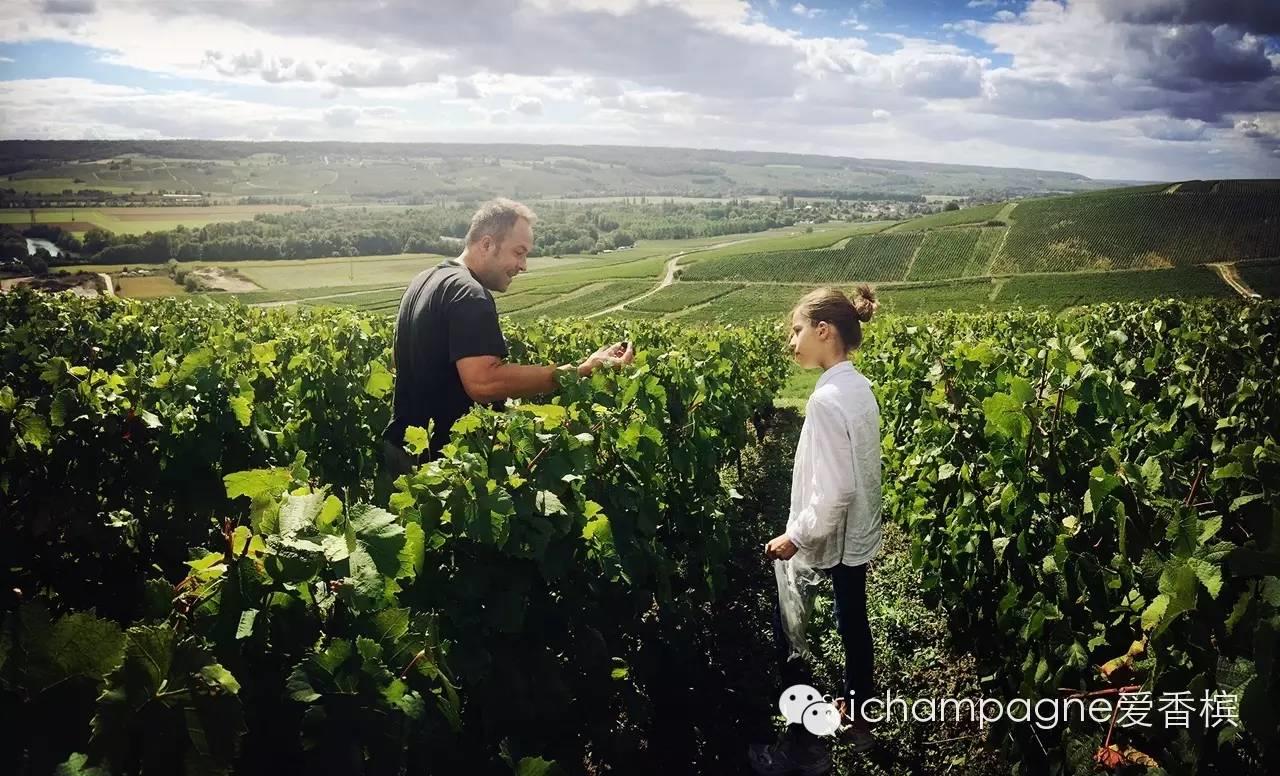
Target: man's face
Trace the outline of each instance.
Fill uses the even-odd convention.
[[[487,242],[485,249],[486,276],[483,280],[486,287],[492,291],[505,292],[515,276],[527,270],[527,257],[533,246],[533,234],[531,226],[526,219],[519,218],[504,240],[499,243],[488,237],[482,238],[482,242]]]

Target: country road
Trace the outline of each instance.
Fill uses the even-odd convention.
[[[1217,262],[1208,264],[1224,281],[1243,297],[1247,299],[1260,299],[1260,295],[1247,285],[1242,279],[1234,262]]]
[[[685,251],[672,255],[666,263],[664,278],[656,287],[638,296],[629,299],[610,307],[585,316],[587,318],[592,318],[622,309],[628,305],[646,298],[671,285],[675,280],[675,273],[678,267],[679,259],[692,253],[708,251],[745,242],[749,242],[756,238],[746,238],[732,241],[728,241]]]

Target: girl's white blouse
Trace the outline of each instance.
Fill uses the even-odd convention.
[[[809,400],[794,462],[790,508],[786,534],[799,549],[794,559],[805,565],[826,569],[841,563],[851,566],[866,564],[878,553],[882,540],[881,513],[881,447],[878,406],[868,380],[846,359],[823,371]]]

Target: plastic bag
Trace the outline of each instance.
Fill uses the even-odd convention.
[[[807,633],[816,587],[824,577],[822,571],[799,562],[794,557],[790,560],[775,559],[774,566],[783,630],[790,647],[789,658],[799,657],[809,661],[813,656],[808,643]]]

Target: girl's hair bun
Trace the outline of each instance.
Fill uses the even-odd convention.
[[[858,319],[862,322],[870,321],[874,313],[878,309],[879,305],[875,291],[868,284],[862,284],[855,289],[854,297],[851,301]]]

